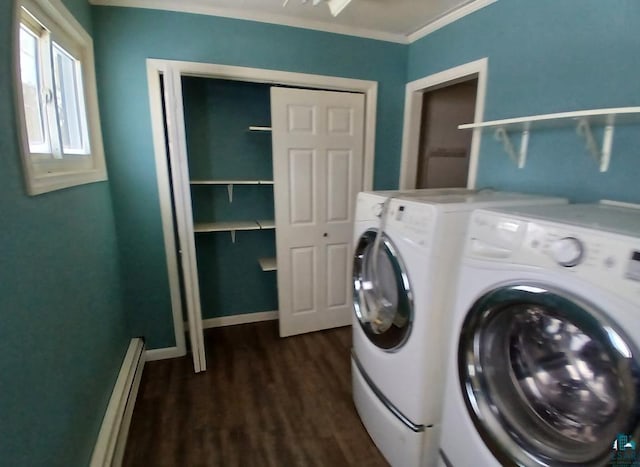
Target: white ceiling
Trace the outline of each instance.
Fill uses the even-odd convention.
[[[151,8],[206,14],[252,20],[347,34],[404,43],[409,42],[480,8],[492,3],[497,0],[353,0],[336,18],[331,15],[327,4],[323,0],[318,6],[313,6],[313,0],[289,0],[287,5],[283,6],[284,0],[90,0],[91,4]]]

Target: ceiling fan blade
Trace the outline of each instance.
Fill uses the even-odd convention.
[[[345,7],[352,1],[350,0],[327,0],[327,1],[331,14],[335,17],[340,14]]]

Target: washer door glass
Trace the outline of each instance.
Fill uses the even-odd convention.
[[[636,350],[625,334],[599,310],[576,298],[537,284],[504,286],[486,294],[473,305],[464,323],[459,344],[458,366],[463,396],[474,423],[488,446],[502,463],[535,466],[559,465],[566,466],[592,466],[605,464],[612,457],[612,446],[618,434],[626,434],[638,439],[640,410],[640,374]]]
[[[377,230],[370,229],[361,236],[355,250],[353,274],[354,290],[354,311],[362,328],[372,343],[381,348],[389,351],[397,349],[405,343],[409,335],[413,318],[413,306],[411,290],[405,267],[399,253],[389,238],[383,233],[377,247],[377,255],[375,255]]]

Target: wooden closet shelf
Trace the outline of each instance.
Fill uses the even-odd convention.
[[[232,241],[235,243],[235,231],[241,231],[260,230],[275,229],[275,220],[256,220],[252,221],[228,221],[216,222],[194,223],[194,233],[231,232]]]
[[[219,232],[243,230],[260,230],[260,225],[255,221],[232,221],[228,222],[219,222],[197,223],[194,224],[194,232],[202,233],[205,232]]]
[[[190,183],[192,185],[272,185],[274,184],[273,180],[191,180]]]
[[[275,221],[273,220],[258,220],[257,222],[260,227],[260,229],[275,229]]]
[[[271,258],[266,257],[268,258],[259,258],[258,261],[262,270],[263,271],[267,272],[268,271],[276,271],[277,269],[277,261],[275,257]]]

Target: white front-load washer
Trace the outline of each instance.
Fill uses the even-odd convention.
[[[532,466],[575,466],[634,465],[627,456],[636,455],[635,444],[640,438],[640,209],[599,204],[534,207],[478,211],[472,216],[461,262],[453,320],[452,346],[448,355],[445,405],[442,424],[440,465],[463,467],[511,465]]]
[[[448,306],[468,217],[478,207],[558,203],[567,203],[564,199],[482,190],[444,189],[407,192],[360,193],[357,202],[354,237],[354,312],[352,369],[354,402],[364,424],[375,443],[391,465],[405,467],[434,465],[436,461],[441,417],[441,403],[444,380],[444,342],[442,338],[448,327]]]

